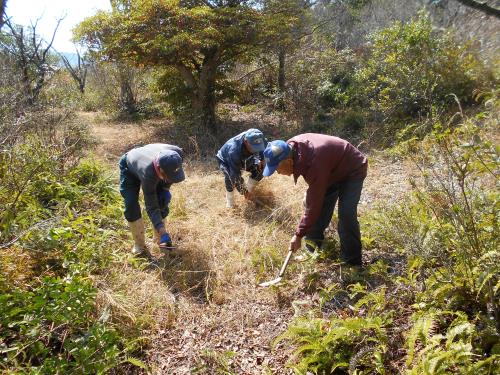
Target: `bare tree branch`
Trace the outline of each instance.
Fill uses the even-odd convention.
[[[7,0],[0,0],[0,29],[1,29],[5,21],[4,19],[5,15],[5,12]]]
[[[479,10],[487,14],[488,15],[493,16],[500,19],[500,9],[491,6],[485,1],[482,2],[474,0],[455,0],[462,4],[471,8]]]
[[[59,18],[50,42],[45,46],[42,39],[38,37],[36,31],[39,19],[29,28],[29,35],[25,35],[25,27],[13,24],[9,19],[5,20],[5,25],[8,27],[11,41],[2,41],[0,45],[10,54],[14,57],[18,66],[21,75],[24,88],[24,94],[28,104],[34,104],[37,100],[40,92],[45,84],[51,69],[48,63],[49,55],[57,30],[63,18]]]
[[[86,60],[81,55],[79,50],[75,47],[77,55],[77,64],[75,68],[69,61],[66,56],[59,53],[59,55],[63,62],[66,68],[69,72],[72,77],[77,83],[81,94],[84,94],[85,90],[87,73],[88,71],[88,65]]]

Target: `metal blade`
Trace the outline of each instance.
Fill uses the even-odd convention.
[[[280,282],[283,276],[291,257],[292,253],[292,252],[290,249],[281,268],[277,278],[263,283],[259,284],[259,286],[264,287],[274,285]]]
[[[282,280],[282,277],[280,276],[275,279],[265,282],[258,284],[258,286],[262,287],[266,287],[277,284]]]

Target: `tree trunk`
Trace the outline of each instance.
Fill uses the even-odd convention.
[[[209,61],[205,61],[205,63],[202,67],[200,77],[199,89],[198,93],[201,106],[202,121],[202,125],[210,130],[213,135],[217,133],[216,115],[215,111],[216,105],[215,89],[217,65],[213,59]]]
[[[217,134],[218,129],[217,125],[215,107],[216,109],[216,100],[215,89],[217,69],[219,64],[219,52],[215,50],[210,53],[207,53],[197,72],[196,78],[191,69],[181,64],[175,65],[191,91],[191,104],[193,112],[200,126],[209,130],[213,134]]]
[[[286,59],[286,53],[284,49],[280,48],[278,55],[279,66],[278,75],[278,94],[279,96],[277,101],[277,105],[280,110],[285,110],[285,105],[284,98],[286,87],[285,67]]]
[[[122,80],[120,86],[120,98],[122,106],[127,113],[132,114],[137,112],[136,101],[133,94],[131,87],[128,81],[124,80]]]
[[[120,84],[120,101],[123,108],[128,114],[133,114],[137,112],[137,105],[131,83],[133,79],[133,72],[126,66],[119,64],[118,67],[119,76]]]
[[[192,102],[192,108],[195,115],[199,124],[204,128],[208,129],[211,134],[217,134],[218,129],[217,126],[215,108],[216,107],[214,91],[210,92],[210,89],[200,90],[199,94]]]

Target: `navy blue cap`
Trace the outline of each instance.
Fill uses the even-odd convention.
[[[183,181],[185,179],[185,175],[182,166],[182,159],[180,155],[176,151],[170,150],[164,150],[159,153],[158,158],[158,162],[159,166],[166,175],[169,181],[169,182],[176,183]]]
[[[291,148],[285,141],[280,140],[276,140],[269,143],[264,151],[264,156],[266,165],[263,171],[263,176],[267,177],[273,174],[276,169],[281,161],[285,160],[288,156],[290,152]]]
[[[264,136],[262,132],[260,130],[252,128],[246,131],[245,134],[244,139],[249,143],[247,144],[251,147],[250,152],[254,153],[258,153],[264,151],[265,147]]]

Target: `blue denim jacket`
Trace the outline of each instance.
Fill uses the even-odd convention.
[[[257,153],[253,155],[247,152],[243,145],[245,133],[245,131],[229,139],[219,150],[216,155],[219,160],[224,164],[228,171],[230,177],[232,181],[238,181],[241,177],[241,170],[245,169],[245,163],[252,159],[251,156],[259,157],[260,161],[264,159],[263,152]]]

